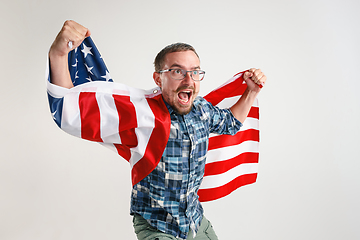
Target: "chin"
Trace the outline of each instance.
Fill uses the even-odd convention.
[[[181,115],[185,115],[189,113],[191,111],[191,107],[190,109],[183,110],[182,108],[182,111],[180,111],[176,110],[177,113]]]
[[[189,113],[192,109],[192,103],[191,106],[184,108],[186,107],[173,107],[173,108],[177,113],[181,115],[185,115]]]

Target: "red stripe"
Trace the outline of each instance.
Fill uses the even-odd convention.
[[[131,153],[130,148],[125,145],[119,144],[114,144],[114,145],[117,150],[118,154],[126,160],[129,161],[131,157]]]
[[[211,102],[214,105],[216,105],[224,99],[224,95],[227,98],[238,96],[243,94],[248,85],[244,84],[243,83],[243,79],[241,74],[240,78],[225,85],[211,92],[204,97],[207,101]]]
[[[251,107],[251,108],[247,117],[249,117],[259,119],[259,107],[254,107],[255,106]]]
[[[118,112],[119,120],[119,131],[121,132],[125,130],[133,129],[137,127],[136,113],[135,108],[133,104],[130,100],[130,96],[117,95],[113,95],[114,100],[116,108]]]
[[[233,135],[220,135],[209,138],[209,145],[208,150],[211,150],[219,148],[241,144],[242,142],[251,140],[252,141],[259,141],[259,131],[254,129],[249,129],[244,131],[240,131],[236,134],[232,136]]]
[[[115,105],[118,113],[119,125],[119,133],[122,144],[114,144],[117,150],[119,155],[120,155],[128,161],[130,160],[131,154],[130,148],[136,147],[138,143],[136,134],[135,133],[135,129],[137,126],[136,111],[134,106],[130,100],[130,96],[117,95],[113,95]]]
[[[86,92],[82,92],[79,96],[79,104],[81,123],[81,138],[89,140],[98,142],[102,142],[102,141],[100,133],[100,113],[96,98],[96,93]]]
[[[226,160],[217,162],[207,163],[205,166],[205,172],[204,176],[207,176],[221,174],[241,164],[246,163],[258,163],[259,155],[259,153],[247,152],[239,155],[233,158]]]
[[[135,132],[135,129],[128,129],[130,130],[125,130],[119,133],[121,140],[122,144],[128,146],[129,148],[133,148],[137,146],[138,144],[137,136]]]
[[[157,97],[147,99],[149,105],[155,116],[155,126],[149,140],[144,156],[133,166],[132,171],[132,184],[134,185],[140,181],[153,171],[154,168],[156,167],[160,160],[167,143],[170,133],[170,124],[171,122],[169,113],[165,104],[162,99],[161,95],[155,96]]]
[[[252,173],[254,174],[250,174],[242,175],[236,178],[230,182],[222,186],[216,188],[206,189],[201,189],[198,191],[199,199],[202,202],[210,201],[218,199],[228,195],[229,194],[238,188],[245,185],[251,184],[255,182],[257,177],[257,173]]]

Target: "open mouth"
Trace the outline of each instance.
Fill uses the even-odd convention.
[[[180,103],[185,105],[189,103],[192,95],[192,91],[190,90],[183,90],[178,93],[178,98]]]

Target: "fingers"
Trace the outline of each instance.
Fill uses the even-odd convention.
[[[65,22],[61,31],[63,39],[66,43],[72,42],[72,49],[73,49],[79,46],[83,40],[91,34],[89,30],[83,26],[76,22],[71,20],[69,20]]]
[[[263,72],[259,69],[251,68],[249,71],[244,74],[244,79],[251,78],[251,80],[257,84],[258,85],[264,85],[266,81],[266,77]]]
[[[83,26],[76,22],[71,20],[67,20],[64,24],[61,30],[57,36],[51,47],[50,51],[51,55],[56,56],[67,56],[68,52],[76,48],[80,45],[83,40],[91,34],[89,30]]]

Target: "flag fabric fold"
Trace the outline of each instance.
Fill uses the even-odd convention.
[[[49,63],[47,69],[47,89],[50,108],[55,123],[64,131],[74,136],[99,143],[113,150],[130,163],[132,181],[134,185],[148,175],[157,165],[166,146],[170,131],[170,117],[159,88],[144,90],[131,87],[118,83],[114,83],[104,62],[92,39],[88,36],[79,47],[71,51],[68,59],[70,75],[74,85],[71,89],[62,88],[51,83]],[[256,100],[241,130],[235,136],[221,135],[211,135],[210,140],[204,179],[198,193],[201,201],[211,201],[225,196],[242,186],[256,181],[259,152],[259,108]],[[209,102],[222,108],[227,108],[232,106],[246,89],[246,85],[242,78],[242,73],[238,73],[224,84],[204,97]]]

